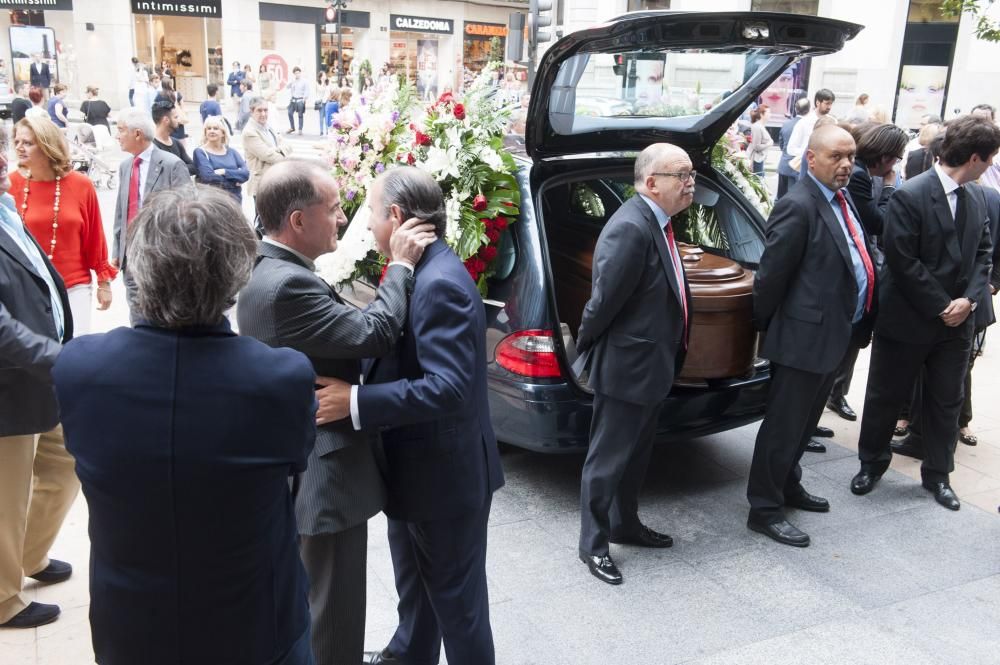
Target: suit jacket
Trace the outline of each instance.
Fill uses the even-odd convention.
[[[877,198],[874,195],[873,179],[868,170],[867,166],[857,160],[847,187],[850,197],[860,216],[860,220],[866,233],[870,236],[879,236],[883,233],[884,218],[889,202],[895,191],[895,187],[882,185]]]
[[[239,297],[237,316],[241,333],[252,336],[271,346],[292,348],[308,355],[316,375],[335,377],[356,384],[361,373],[361,358],[382,356],[392,350],[404,325],[412,276],[404,266],[394,266],[389,269],[374,301],[363,311],[343,302],[332,288],[291,253],[282,248],[262,242],[259,246],[257,261],[250,281]],[[362,523],[382,509],[385,503],[385,489],[372,452],[378,432],[354,430],[350,421],[346,420],[321,426],[295,503],[299,533],[306,535],[338,532]]]
[[[358,388],[357,401],[361,427],[383,427],[380,461],[389,493],[384,513],[391,518],[410,521],[449,519],[480,510],[504,481],[496,439],[491,426],[486,383],[485,312],[481,297],[459,258],[440,239],[428,246],[416,269],[411,305],[402,338],[392,354],[367,366],[367,381]]]
[[[659,402],[666,398],[683,363],[684,327],[681,299],[686,298],[689,313],[694,314],[687,282],[678,285],[664,234],[651,207],[637,194],[619,208],[602,229],[595,248],[593,262],[592,294],[584,309],[578,334],[577,348],[582,353],[589,353],[590,385],[595,391],[617,399],[637,404],[649,404]]]
[[[760,355],[776,363],[812,373],[827,374],[838,367],[852,341],[859,348],[868,344],[877,306],[874,297],[871,311],[864,315],[856,327],[852,322],[857,307],[858,289],[847,239],[841,223],[812,177],[806,177],[794,186],[774,207],[768,220],[764,249],[753,286],[755,326],[766,333]],[[861,219],[848,194],[848,201],[855,219]],[[872,246],[862,233],[868,253],[872,257]],[[878,276],[876,272],[874,289],[877,294]]]
[[[177,156],[154,147],[150,157],[149,168],[142,198],[143,202],[153,192],[184,186],[191,186],[191,181],[187,167]],[[118,171],[119,190],[116,204],[113,228],[113,244],[112,259],[117,259],[120,267],[124,268],[126,261],[126,242],[129,184],[131,179],[134,157],[130,156],[121,162]]]
[[[79,338],[67,345],[53,369],[68,451],[73,455],[89,508],[91,622],[94,651],[101,665],[203,663],[238,665],[272,665],[303,635],[309,624],[307,578],[299,556],[288,476],[303,469],[315,436],[315,404],[312,367],[303,355],[287,349],[273,349],[253,339],[235,336],[224,321],[217,326],[168,330],[144,324]]]
[[[30,69],[30,86],[46,89],[51,87],[51,78],[49,65],[44,62],[37,64],[32,62]]]
[[[779,143],[782,153],[778,165],[778,174],[793,177],[798,177],[799,172],[792,169],[789,165],[792,156],[787,153],[788,144],[795,126],[803,116],[796,116],[786,121],[783,125],[779,134]]]
[[[879,334],[892,339],[914,343],[929,343],[955,335],[972,335],[975,317],[970,315],[964,324],[956,328],[948,328],[938,316],[955,298],[965,297],[978,301],[988,288],[993,250],[985,203],[976,185],[967,186],[967,219],[963,234],[958,234],[938,172],[933,168],[906,182],[893,196],[886,215],[883,237],[886,265],[879,295],[880,314],[876,329]]]
[[[992,266],[989,279],[989,285],[1000,290],[1000,235],[1000,192],[990,186],[976,186],[975,191],[982,194],[984,201],[993,249],[992,254]],[[982,330],[996,322],[992,292],[988,287],[978,300],[978,305],[975,314],[975,330]]]
[[[61,349],[58,334],[52,314],[49,288],[30,260],[5,230],[0,227],[0,437],[41,433],[53,429],[58,423],[58,406],[50,371]],[[40,253],[58,290],[64,313],[64,338],[67,342],[72,337],[72,316],[63,280],[39,247]],[[33,237],[28,233],[29,241],[35,243]]]
[[[250,171],[250,177],[247,187],[248,195],[255,196],[259,185],[259,181],[270,167],[288,157],[291,153],[291,148],[285,145],[282,138],[278,133],[261,126],[255,121],[251,120],[245,126],[242,133],[242,140],[245,160]],[[271,141],[267,133],[273,134],[275,141]]]

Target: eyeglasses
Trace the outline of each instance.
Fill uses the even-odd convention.
[[[680,172],[654,172],[649,175],[656,176],[675,177],[682,182],[691,181],[696,180],[697,172],[695,169],[690,171]]]

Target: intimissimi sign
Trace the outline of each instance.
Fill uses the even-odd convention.
[[[221,5],[222,0],[201,0],[181,1],[157,0],[131,0],[132,12],[136,14],[145,14],[175,16],[216,18],[222,18]]]
[[[73,10],[72,0],[0,0],[0,9],[7,10]]]
[[[398,31],[449,34],[453,34],[453,21],[448,19],[442,19],[400,15],[390,15],[390,20],[391,30]]]

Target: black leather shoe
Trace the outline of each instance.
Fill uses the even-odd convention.
[[[850,487],[852,493],[856,495],[864,495],[871,492],[881,475],[868,470],[862,469],[852,479]]]
[[[617,585],[621,584],[623,581],[622,575],[612,560],[609,555],[599,556],[580,554],[580,558],[587,566],[590,572],[598,579],[608,584]]]
[[[29,577],[45,584],[52,584],[65,581],[72,575],[72,567],[69,563],[57,560],[50,559],[49,565],[41,571]]]
[[[786,497],[785,502],[786,507],[792,507],[813,512],[829,512],[830,508],[829,502],[824,498],[809,494],[810,493],[804,491],[792,497]]]
[[[779,521],[765,524],[757,522],[752,518],[748,518],[747,526],[752,530],[765,535],[780,543],[797,547],[807,547],[810,543],[810,539],[808,535],[797,528],[784,519]]]
[[[817,425],[815,428],[813,436],[817,437],[826,438],[832,438],[834,435],[834,431],[828,427]]]
[[[826,446],[822,443],[814,439],[810,439],[807,443],[805,447],[805,452],[819,453],[823,453],[827,452]]]
[[[371,652],[364,652],[363,665],[379,665],[383,664],[388,665],[401,662],[387,647],[381,651]]]
[[[922,486],[933,494],[936,501],[941,505],[950,510],[956,511],[960,509],[961,505],[957,496],[947,482],[929,482],[923,481]]]
[[[847,403],[845,398],[841,396],[842,397],[831,397],[827,403],[827,408],[837,413],[840,417],[850,421],[857,421],[857,416],[856,414]]]
[[[56,620],[60,613],[60,609],[57,605],[32,602],[20,612],[6,622],[1,624],[0,627],[9,628],[32,628],[50,623]]]
[[[890,446],[892,453],[909,457],[923,461],[924,456],[922,444],[915,442],[912,435],[908,435],[907,437],[899,441],[894,441],[890,442]]]
[[[614,537],[610,538],[610,543],[633,545],[642,547],[657,548],[668,548],[672,546],[673,542],[672,537],[666,534],[660,533],[644,525],[640,525],[638,532],[624,537]]]

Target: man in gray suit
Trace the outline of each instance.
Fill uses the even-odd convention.
[[[592,297],[584,308],[577,345],[582,354],[589,354],[590,384],[594,391],[590,446],[582,474],[580,557],[595,577],[609,584],[620,584],[623,578],[609,555],[609,542],[650,547],[670,547],[673,539],[642,524],[638,516],[638,497],[650,458],[660,410],[682,365],[689,329],[690,297],[670,218],[692,204],[696,174],[684,149],[663,143],[648,146],[635,161],[635,196],[622,205],[603,228],[594,252]]]
[[[343,302],[334,290],[314,273],[314,259],[336,249],[339,228],[347,224],[336,185],[322,166],[301,160],[290,160],[274,165],[262,179],[255,200],[264,232],[252,278],[240,295],[237,315],[240,332],[276,347],[290,347],[308,355],[322,384],[327,376],[355,383],[361,373],[361,358],[383,356],[393,348],[405,323],[414,267],[434,237],[433,226],[413,219],[400,226],[391,239],[393,257],[373,303],[363,311]],[[363,657],[366,598],[367,520],[382,509],[387,495],[373,455],[372,438],[378,434],[355,431],[348,420],[321,426],[295,501],[301,555],[309,576],[313,651],[318,665],[358,665]]]
[[[79,489],[72,457],[67,453],[61,434],[49,435],[58,422],[58,408],[50,371],[61,349],[61,342],[72,338],[71,310],[63,281],[18,217],[13,199],[6,192],[10,184],[7,171],[7,131],[0,126],[0,368],[0,487],[0,628],[31,628],[54,621],[61,611],[57,605],[34,602],[21,593],[24,575],[45,583],[64,581],[73,573],[70,564],[48,558],[48,552]]]
[[[192,184],[185,163],[174,155],[158,148],[152,142],[155,136],[155,127],[149,114],[138,108],[129,108],[121,111],[117,119],[118,139],[123,150],[133,156],[123,160],[118,171],[119,190],[116,205],[113,229],[113,247],[111,263],[122,270],[130,313],[130,320],[134,323],[135,284],[128,271],[126,252],[126,236],[128,225],[140,210],[145,199],[153,192]]]

